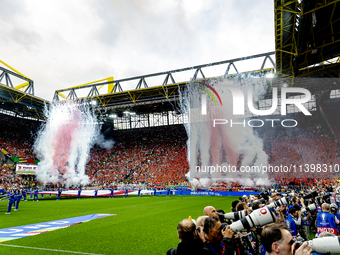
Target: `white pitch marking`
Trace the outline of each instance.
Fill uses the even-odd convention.
[[[65,250],[49,249],[45,248],[31,247],[15,245],[4,244],[0,244],[0,245],[5,246],[20,248],[33,249],[40,250],[53,251],[57,252],[72,253],[76,254],[93,255],[101,255],[103,254],[86,253],[82,252],[70,251]]]

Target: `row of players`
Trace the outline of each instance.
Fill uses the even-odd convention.
[[[211,206],[204,207],[204,215],[194,220],[185,219],[178,224],[177,231],[180,242],[177,248],[168,250],[167,255],[196,254],[221,254],[225,255],[238,254],[252,254],[256,255],[263,254],[313,254],[329,254],[340,253],[340,243],[338,239],[339,216],[336,205],[330,206],[330,194],[322,195],[315,191],[303,196],[285,197],[281,194],[263,194],[255,197],[249,208],[248,201],[252,200],[247,195],[232,203],[232,213],[226,213],[222,210],[217,210]],[[311,228],[318,238],[308,242]]]
[[[3,198],[2,200],[4,200],[8,199],[9,202],[8,207],[8,211],[4,214],[10,214],[12,208],[15,208],[15,211],[18,211],[19,204],[21,200],[27,201],[27,193],[25,189],[9,189],[6,194]],[[28,191],[31,197],[29,197],[35,201],[39,201],[38,198],[38,194],[40,194],[43,198],[43,193],[39,193],[37,188],[32,191]],[[58,189],[58,191],[56,195],[56,200],[60,200],[62,193],[63,189]],[[81,188],[78,188],[77,193],[77,199],[80,199],[82,190]],[[114,189],[110,188],[110,193],[109,198],[113,198],[114,196]],[[96,200],[98,193],[98,189],[94,189],[94,197]],[[173,191],[169,188],[166,193],[167,196],[171,195]],[[124,198],[127,198],[129,190],[125,188]],[[141,195],[142,188],[138,187],[138,197],[142,196]],[[152,192],[153,196],[156,196],[157,192],[156,188],[154,188]],[[160,196],[163,193],[159,192]],[[183,192],[181,191],[180,195]]]

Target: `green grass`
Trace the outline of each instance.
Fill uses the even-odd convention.
[[[177,247],[178,241],[176,229],[178,222],[191,216],[195,219],[203,214],[203,208],[208,205],[212,205],[217,209],[223,209],[227,212],[231,206],[231,203],[236,197],[183,196],[161,196],[153,197],[149,196],[139,197],[130,196],[129,198],[117,197],[113,199],[101,198],[63,199],[59,201],[52,199],[42,199],[38,202],[26,201],[20,202],[19,211],[12,211],[10,215],[6,215],[8,202],[0,202],[0,229],[5,228],[45,222],[98,213],[118,215],[94,220],[70,227],[33,236],[0,243],[5,244],[22,246],[100,254],[165,254],[168,249]],[[0,254],[72,254],[43,250],[38,250],[4,246],[0,245]]]

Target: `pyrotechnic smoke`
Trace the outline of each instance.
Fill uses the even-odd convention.
[[[249,87],[253,88],[253,98],[254,102],[261,98],[265,91],[267,85],[263,79],[232,79],[226,79],[208,83],[213,86],[221,98],[223,105],[215,106],[213,100],[208,100],[207,109],[207,115],[202,115],[201,110],[202,103],[201,98],[203,85],[196,83],[190,84],[189,88],[182,94],[181,105],[184,113],[188,113],[189,107],[190,122],[186,127],[188,138],[188,155],[190,170],[190,177],[198,179],[203,180],[202,186],[207,182],[207,178],[211,182],[219,180],[234,181],[247,185],[262,184],[268,184],[268,179],[266,174],[253,172],[245,173],[231,173],[204,171],[197,172],[197,166],[237,166],[239,170],[240,166],[267,166],[267,155],[263,149],[263,141],[253,132],[252,128],[247,125],[230,125],[231,120],[238,123],[247,122],[246,116],[237,116],[233,115],[233,101],[230,91],[225,89],[226,86],[236,86],[244,92],[246,104],[247,100],[247,91]],[[213,127],[213,119],[221,119],[228,120],[227,125],[217,125]],[[219,103],[216,97],[216,101]]]
[[[97,138],[95,142],[96,145],[100,146],[100,147],[105,149],[108,150],[112,149],[114,144],[114,141],[110,139],[108,140],[106,140],[103,134],[99,134],[97,137]]]
[[[101,125],[99,125],[95,114],[90,111],[89,108],[79,104],[68,102],[60,104],[51,104],[49,109],[45,108],[45,113],[47,120],[45,124],[39,132],[34,145],[35,152],[40,160],[38,166],[37,179],[44,184],[49,183],[65,182],[67,186],[74,185],[85,185],[89,182],[89,178],[85,173],[85,165],[88,159],[90,150],[94,144],[100,132]]]

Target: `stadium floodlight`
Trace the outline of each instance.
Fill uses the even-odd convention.
[[[97,106],[97,101],[96,100],[92,100],[91,103],[91,104],[95,106],[96,104]]]
[[[111,114],[110,113],[109,118],[117,118],[117,114]]]
[[[128,114],[132,115],[136,115],[136,113],[135,112],[131,112]]]
[[[128,111],[124,111],[123,113],[127,115],[131,112]]]

